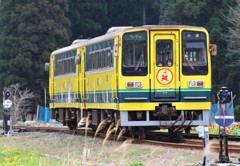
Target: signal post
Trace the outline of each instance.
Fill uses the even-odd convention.
[[[219,153],[219,159],[218,163],[232,163],[229,158],[228,149],[228,136],[226,132],[225,127],[230,125],[232,124],[234,120],[234,116],[232,111],[227,108],[226,107],[226,103],[228,103],[233,100],[231,98],[231,94],[227,89],[227,87],[221,87],[221,89],[217,94],[218,100],[221,104],[221,108],[217,111],[215,115],[215,119],[217,123],[219,126],[219,144],[220,148]],[[220,125],[221,126],[223,127],[223,131],[221,133],[220,129]],[[223,141],[224,143],[224,149],[223,146]],[[223,153],[224,151],[224,155]]]

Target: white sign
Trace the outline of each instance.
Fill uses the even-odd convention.
[[[4,99],[3,106],[5,109],[11,108],[12,104],[12,101],[9,99],[5,100]]]

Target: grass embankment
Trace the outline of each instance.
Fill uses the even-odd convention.
[[[95,163],[103,163],[111,165],[126,165],[130,163],[145,163],[145,165],[173,165],[195,165],[202,161],[202,155],[197,151],[167,148],[144,145],[136,145],[131,144],[131,141],[121,143],[113,141],[106,141],[103,146],[103,139],[96,138],[70,135],[58,133],[31,133],[20,136],[6,137],[0,137],[1,155],[0,163],[4,162],[10,165],[27,165],[80,165],[84,163],[88,165],[92,165]],[[86,152],[90,152],[87,157]]]
[[[201,152],[197,151],[150,146],[151,145],[141,145],[131,144],[131,141],[122,142],[110,141],[105,141],[102,139],[78,135],[76,136],[59,133],[24,133],[20,136],[6,137],[0,137],[0,151],[1,155],[0,159],[0,163],[5,163],[4,165],[38,165],[63,165],[69,166],[86,164],[87,165],[93,165],[96,163],[102,163],[112,165],[127,165],[138,166],[141,162],[145,165],[154,166],[154,165],[161,166],[170,165],[168,166],[194,165],[194,166],[202,162],[203,157]],[[211,159],[217,159],[218,153],[211,153]]]
[[[41,133],[33,132],[31,133],[21,133],[16,136],[10,137],[0,137],[0,165],[7,165],[16,166],[20,165],[29,166],[35,165],[39,166],[48,165],[70,166],[85,165],[96,165],[96,163],[102,163],[110,165],[121,165],[137,166],[141,165],[158,166],[163,166],[167,165],[172,166],[180,166],[197,165],[203,161],[203,152],[179,149],[168,148],[145,145],[141,145],[131,144],[130,140],[123,143],[116,141],[107,141],[108,138],[102,139],[77,135],[71,135],[60,133]],[[211,153],[211,161],[218,159],[218,153]],[[231,161],[237,160],[237,155],[230,154]],[[115,132],[111,128],[108,133]],[[217,130],[216,126],[213,130]]]

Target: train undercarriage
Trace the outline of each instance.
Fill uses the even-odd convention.
[[[160,107],[156,107],[156,111],[127,111],[109,110],[91,109],[85,110],[70,108],[60,108],[52,109],[52,118],[58,120],[56,121],[62,122],[64,126],[68,126],[69,129],[73,130],[80,126],[86,126],[86,122],[88,122],[87,126],[95,131],[100,123],[104,120],[106,121],[105,127],[105,131],[107,131],[107,127],[111,124],[114,123],[115,126],[119,131],[124,128],[126,129],[126,134],[138,138],[146,138],[146,135],[151,131],[157,130],[161,130],[168,131],[168,136],[173,139],[181,138],[183,132],[190,133],[191,127],[201,125],[208,125],[209,121],[209,110],[175,110],[174,107],[163,105]]]

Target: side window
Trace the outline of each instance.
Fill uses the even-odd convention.
[[[108,67],[108,50],[103,51],[105,52],[105,67]]]
[[[110,52],[111,60],[111,67],[114,67],[114,58],[113,53],[113,49],[112,47]]]
[[[91,56],[91,65],[90,70],[94,69],[94,55],[96,54],[92,53]]]
[[[112,39],[101,43],[99,43],[89,46],[87,46],[86,51],[87,49],[86,55],[87,53],[87,58],[85,62],[86,63],[85,68],[86,66],[86,71],[93,70],[98,70],[104,68],[109,68],[114,66],[113,60],[114,61],[113,53],[113,49],[114,39]]]
[[[62,61],[64,62],[64,70],[63,74],[66,74],[67,72],[67,60]]]
[[[99,62],[98,65],[99,63],[99,68],[102,68],[102,52],[100,50],[99,55]]]
[[[73,50],[63,53],[55,55],[54,64],[53,63],[54,67],[54,76],[63,75],[65,74],[76,73],[75,57],[77,54],[77,50]]]
[[[101,61],[102,65],[102,68],[106,67],[105,64],[105,51],[102,51],[102,58],[101,59],[102,63]]]
[[[66,73],[65,74],[69,73],[69,59],[64,60],[66,61]]]
[[[57,60],[56,67],[57,65],[56,70],[56,74],[54,75],[59,75],[60,73],[60,62],[58,61]]]
[[[99,55],[97,51],[95,54],[95,69],[98,69],[98,62],[99,56],[97,55]]]
[[[73,72],[71,70],[71,59],[68,59],[68,73],[69,73]]]
[[[108,63],[108,67],[111,67],[112,65],[112,59],[111,55],[111,51],[110,48],[107,52]]]
[[[156,43],[156,65],[159,67],[163,66],[167,67],[171,67],[173,64],[173,41],[171,40],[157,40]]]
[[[59,67],[57,67],[57,63],[56,56],[53,62],[54,67],[53,65],[54,69],[54,75],[55,77],[58,73],[57,74],[58,70]]]
[[[59,65],[57,66],[59,66],[58,71],[58,75],[62,74],[62,61],[59,61]]]
[[[64,74],[64,61],[61,61],[61,66],[60,64],[61,68],[60,66],[61,70],[60,74]]]
[[[85,54],[85,58],[84,56],[85,60],[84,64],[87,72],[88,71],[91,69],[91,54]]]
[[[75,62],[73,57],[71,60],[71,65],[72,63],[71,69],[74,74],[75,70]]]

